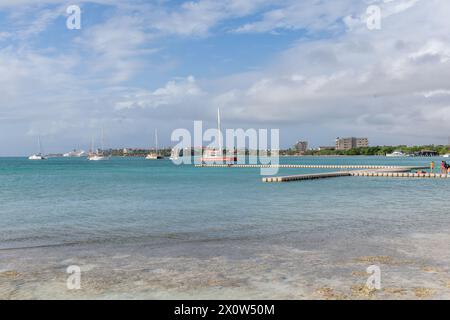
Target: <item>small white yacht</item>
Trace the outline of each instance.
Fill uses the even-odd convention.
[[[446,154],[442,156],[445,158],[450,158],[450,154]]]
[[[40,136],[38,136],[38,146],[39,152],[28,157],[29,160],[44,160],[48,159],[46,157],[42,155],[42,149],[41,145]]]
[[[164,159],[164,156],[160,155],[158,151],[158,140],[157,129],[155,129],[155,151],[148,154],[145,159],[150,160],[157,160]]]
[[[102,161],[107,160],[110,158],[107,156],[105,156],[97,152],[92,154],[91,153],[88,157],[88,160],[91,161]]]
[[[102,161],[109,160],[110,158],[110,156],[105,154],[103,150],[104,150],[103,145],[104,135],[102,129],[101,138],[101,149],[99,150],[93,151],[95,150],[94,145],[94,138],[92,138],[91,152],[88,154],[87,159],[90,161]]]
[[[35,154],[28,157],[29,160],[45,160],[48,159],[39,153],[37,154]]]
[[[180,155],[180,150],[176,148],[174,148],[171,150],[171,154],[169,159],[173,161],[175,161],[179,159]]]
[[[86,152],[82,150],[78,150],[74,149],[73,151],[66,153],[63,154],[63,157],[75,158],[86,157],[87,155],[87,153]]]
[[[220,107],[217,110],[217,128],[219,136],[218,139],[218,148],[211,148],[203,150],[202,156],[200,160],[203,163],[222,163],[224,162],[229,163],[233,163],[237,161],[237,157],[236,154],[227,155],[223,150],[221,138],[222,138],[221,124],[220,111]]]

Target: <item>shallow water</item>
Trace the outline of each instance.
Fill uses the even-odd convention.
[[[52,159],[42,162],[33,162],[20,158],[0,158],[0,297],[5,298],[187,298],[288,298],[450,298],[449,251],[450,212],[447,208],[450,180],[352,177],[278,184],[263,184],[258,169],[200,168],[189,166],[175,166],[169,161],[116,158],[103,162],[89,162],[83,159]],[[432,159],[420,158],[390,159],[383,157],[355,157],[325,158],[306,157],[302,158],[282,158],[281,163],[321,164],[427,165]],[[381,265],[384,290],[367,293],[359,289],[367,280],[366,268],[371,264]],[[82,290],[69,291],[66,287],[66,267],[78,264],[82,269]],[[293,174],[325,171],[304,169],[282,169],[279,174]]]

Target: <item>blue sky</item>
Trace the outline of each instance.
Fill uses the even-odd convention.
[[[372,144],[447,143],[450,132],[450,72],[449,23],[445,12],[450,12],[450,3],[437,0],[340,0],[336,1],[302,0],[147,1],[127,0],[58,1],[0,0],[0,155],[24,155],[35,151],[36,135],[41,135],[47,152],[62,152],[76,147],[87,148],[92,135],[98,136],[101,128],[105,130],[108,147],[146,147],[152,145],[154,128],[159,128],[161,144],[170,145],[170,133],[177,128],[192,128],[193,120],[204,120],[207,126],[214,126],[215,111],[220,105],[225,128],[279,128],[283,148],[306,138],[314,146],[333,144],[335,136],[368,136]],[[67,30],[65,9],[74,3],[82,8],[82,30]],[[382,14],[381,30],[368,30],[366,9],[371,5],[379,6]]]

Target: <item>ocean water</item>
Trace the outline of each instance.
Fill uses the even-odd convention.
[[[213,298],[318,298],[449,298],[450,226],[449,194],[450,179],[421,179],[350,177],[279,184],[262,184],[259,169],[217,168],[196,168],[192,166],[175,166],[169,160],[153,161],[131,158],[113,158],[109,161],[91,162],[84,159],[54,159],[33,162],[23,158],[0,158],[0,297],[9,299],[32,298]],[[384,157],[304,157],[300,158],[282,158],[280,163],[321,164],[426,165],[433,159],[439,167],[440,159],[420,158],[389,159]],[[361,288],[367,279],[366,268],[374,264],[380,266],[383,273],[384,290],[368,293]],[[82,290],[68,290],[66,286],[66,267],[77,264],[82,270]],[[326,171],[315,169],[281,169],[279,175]]]

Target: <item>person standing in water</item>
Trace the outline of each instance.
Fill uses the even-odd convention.
[[[446,174],[448,173],[448,164],[444,161],[442,161],[441,164],[441,173]]]
[[[431,172],[434,173],[435,169],[435,163],[433,160],[430,165]]]

